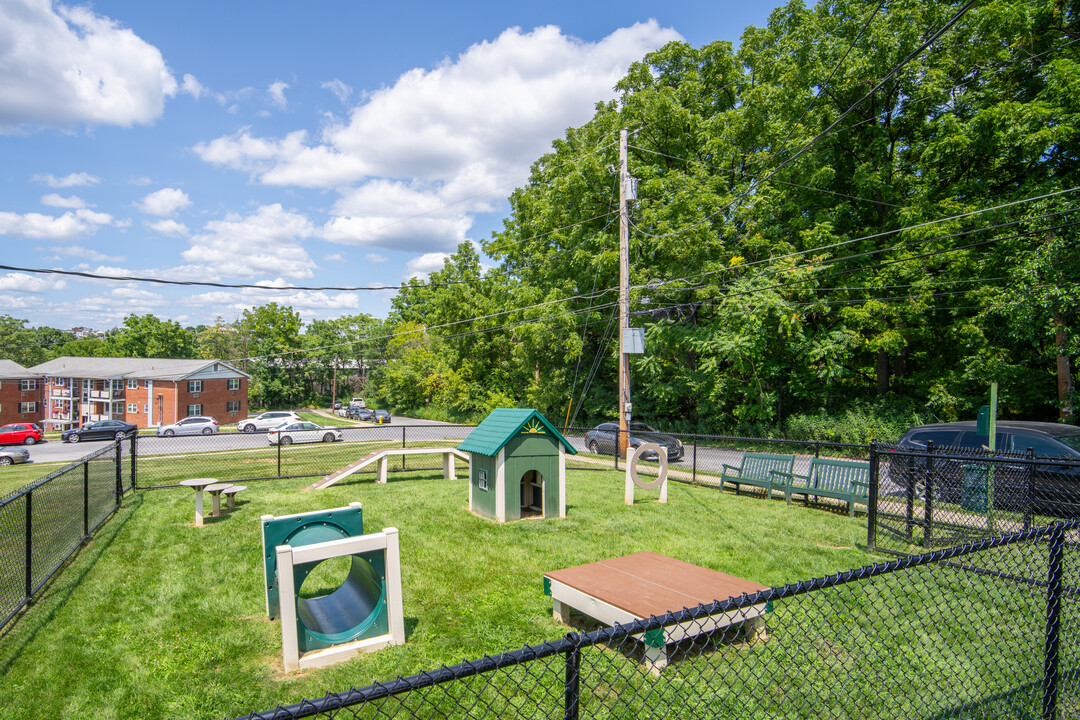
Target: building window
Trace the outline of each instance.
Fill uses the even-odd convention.
[[[202,391],[202,380],[193,380],[187,382],[187,388],[189,393],[194,393]]]
[[[151,389],[152,387],[152,381],[150,380],[144,380],[144,385],[146,389]]]
[[[227,390],[240,390],[240,378],[230,378],[227,382]]]
[[[227,401],[227,412],[240,412],[240,401]]]
[[[134,414],[138,413],[138,403],[128,403],[127,408],[127,412],[130,414]]]
[[[37,402],[19,402],[19,414],[26,414],[35,413],[37,410]]]
[[[133,389],[131,390],[137,389],[138,385],[138,381],[134,379],[128,379],[127,382],[127,389]]]
[[[30,379],[28,380],[20,380],[20,391],[29,391],[37,389],[37,379]]]
[[[187,405],[187,416],[189,417],[202,415],[202,404],[196,405]]]

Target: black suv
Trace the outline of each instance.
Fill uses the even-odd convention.
[[[996,426],[995,452],[1022,456],[1031,448],[1035,457],[1064,461],[1075,461],[1077,465],[1048,464],[1036,466],[1034,509],[1042,514],[1080,516],[1080,427],[1055,423],[1020,421],[999,421]],[[897,444],[898,449],[925,450],[931,440],[936,450],[944,454],[980,454],[989,450],[988,435],[978,435],[975,421],[967,421],[916,426],[908,430]],[[998,464],[999,481],[1003,485],[1000,503],[1007,509],[1020,503],[1028,472],[1028,465]],[[962,462],[947,460],[935,465],[935,496],[945,502],[955,502],[961,492]],[[918,495],[923,496],[925,479],[920,479],[920,473],[905,472],[904,476],[916,482]]]

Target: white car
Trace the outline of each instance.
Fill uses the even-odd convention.
[[[157,429],[157,435],[170,437],[175,435],[196,434],[210,435],[219,431],[219,425],[216,419],[206,416],[191,416],[183,419],[176,423],[162,426]]]
[[[341,431],[333,428],[322,427],[312,422],[301,421],[299,422],[288,423],[270,430],[267,436],[270,444],[278,444],[286,446],[296,443],[331,442],[339,441],[343,439]]]
[[[252,418],[248,418],[237,423],[237,429],[242,432],[247,432],[266,431],[286,423],[301,422],[301,418],[294,412],[290,411],[268,411]]]

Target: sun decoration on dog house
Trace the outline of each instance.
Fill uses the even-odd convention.
[[[503,522],[528,517],[566,517],[565,453],[576,454],[575,450],[557,429],[535,409],[495,409],[457,448],[470,455],[469,507],[471,512]]]

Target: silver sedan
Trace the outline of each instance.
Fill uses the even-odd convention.
[[[267,436],[270,444],[278,444],[286,446],[296,443],[331,442],[343,440],[342,431],[332,428],[323,427],[311,422],[301,421],[281,425],[268,431]]]
[[[24,447],[4,447],[0,449],[0,466],[9,465],[28,462],[30,456],[29,450]]]

